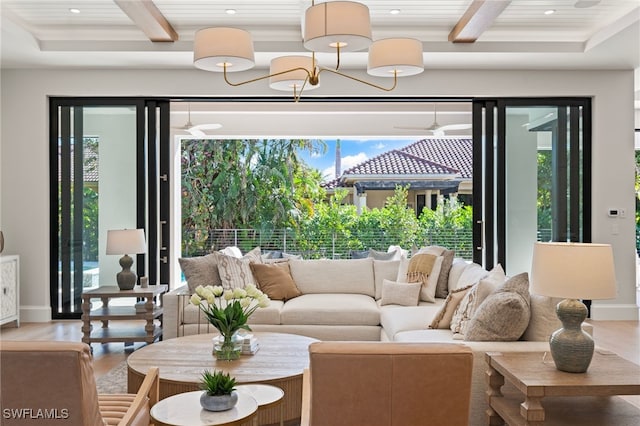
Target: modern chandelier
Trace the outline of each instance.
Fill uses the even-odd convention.
[[[312,4],[305,12],[303,35],[303,46],[312,52],[311,56],[295,55],[277,57],[270,62],[270,74],[244,81],[233,82],[228,79],[228,73],[248,70],[255,65],[253,41],[250,33],[242,29],[226,27],[215,27],[202,29],[196,32],[194,44],[194,67],[208,71],[223,72],[225,82],[232,86],[239,86],[269,78],[270,87],[277,90],[293,91],[294,101],[298,101],[304,90],[318,88],[320,73],[329,72],[384,91],[391,91],[395,89],[398,77],[415,75],[424,71],[422,44],[419,40],[408,38],[389,38],[372,41],[369,8],[361,3],[350,1],[328,1],[317,4],[312,0]],[[384,87],[347,74],[340,70],[340,53],[362,50],[368,48],[368,74],[378,77],[393,77],[393,84],[389,87]],[[315,58],[315,52],[328,52],[336,54],[336,68],[327,68],[319,65]]]

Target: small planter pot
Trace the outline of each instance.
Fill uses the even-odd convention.
[[[232,391],[232,393],[228,395],[218,395],[214,396],[208,395],[205,390],[200,397],[200,403],[203,409],[210,411],[225,411],[233,408],[236,404],[238,400],[238,395],[236,391]]]

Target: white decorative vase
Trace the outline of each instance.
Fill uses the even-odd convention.
[[[210,411],[225,411],[230,409],[234,407],[238,400],[238,395],[236,391],[232,391],[230,395],[208,395],[205,390],[200,397],[200,403],[203,409]]]

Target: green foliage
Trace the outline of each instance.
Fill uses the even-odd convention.
[[[182,188],[183,252],[207,251],[215,247],[207,247],[209,240],[208,229],[254,228],[261,231],[297,226],[296,218],[303,212],[312,211],[312,205],[324,196],[319,186],[320,180],[319,173],[310,171],[297,155],[303,149],[322,152],[327,148],[322,141],[297,139],[275,140],[244,140],[191,140],[184,142],[182,149]]]
[[[231,377],[229,373],[225,373],[222,371],[218,371],[214,370],[213,373],[208,370],[204,370],[201,376],[200,387],[203,391],[206,391],[208,395],[215,396],[230,395],[235,390],[236,382],[235,378]]]
[[[552,202],[551,198],[552,180],[552,154],[551,150],[539,150],[537,156],[537,174],[538,178],[537,187],[537,205],[538,229],[552,229],[552,213],[551,206]]]
[[[83,260],[96,261],[98,260],[99,254],[98,248],[99,232],[98,193],[89,187],[83,187]]]

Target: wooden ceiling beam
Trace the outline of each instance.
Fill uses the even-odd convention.
[[[153,2],[152,0],[113,0],[127,15],[145,34],[152,42],[172,42],[178,40],[178,34]]]
[[[495,20],[511,2],[511,0],[473,0],[468,8],[450,33],[448,39],[452,43],[474,43],[481,35],[485,31],[492,25]]]

